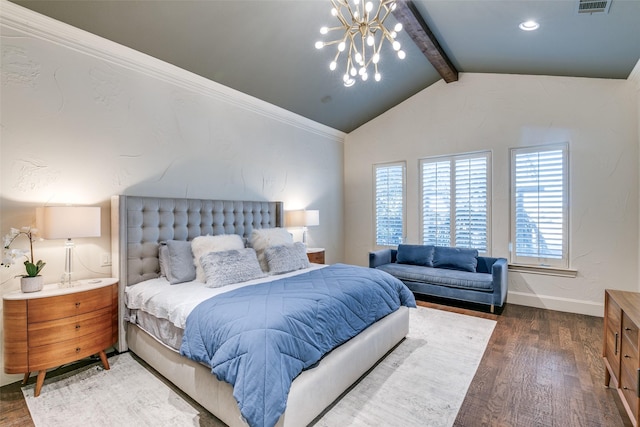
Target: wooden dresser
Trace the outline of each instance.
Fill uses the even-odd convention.
[[[640,401],[640,359],[639,355],[640,339],[639,333],[640,321],[640,293],[614,290],[605,290],[605,297],[604,338],[603,355],[606,368],[605,379],[605,385],[616,388],[633,425],[637,427],[639,423]]]
[[[39,370],[34,395],[39,396],[45,377],[47,369],[75,361],[94,354],[98,354],[106,370],[110,368],[104,351],[117,341],[118,295],[117,279],[80,280],[76,286],[61,289],[58,285],[45,285],[42,291],[31,293],[13,292],[3,295],[4,348],[4,371],[9,374],[24,373],[24,384],[28,380],[30,373]]]

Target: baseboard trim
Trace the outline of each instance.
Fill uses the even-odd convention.
[[[533,294],[513,291],[509,291],[508,294],[507,302],[515,304],[565,312],[594,316],[599,317],[603,317],[604,309],[604,303],[550,296]]]

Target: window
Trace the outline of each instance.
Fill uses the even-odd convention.
[[[461,155],[420,160],[422,221],[422,244],[474,248],[483,253],[487,253],[490,246],[489,238],[490,208],[490,182],[489,178],[490,162],[490,152]]]
[[[406,166],[403,161],[402,163],[398,163],[379,165],[374,165],[375,199],[375,243],[379,246],[396,246],[403,242],[404,232],[405,192],[405,172]]]
[[[568,268],[567,233],[568,227],[567,144],[550,146],[512,149],[511,156],[511,213],[512,217],[511,232],[511,262],[518,264]]]

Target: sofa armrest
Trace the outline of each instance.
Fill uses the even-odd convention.
[[[492,275],[494,287],[494,304],[498,306],[502,306],[506,298],[508,287],[508,266],[506,258],[498,258],[492,266]]]
[[[392,263],[396,261],[397,250],[393,249],[383,249],[381,250],[369,252],[369,268],[375,268],[381,265]]]

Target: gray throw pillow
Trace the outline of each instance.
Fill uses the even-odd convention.
[[[169,258],[168,249],[165,242],[161,242],[158,249],[159,253],[158,255],[160,268],[160,277],[167,277],[167,273],[166,273],[169,268]]]
[[[433,267],[434,246],[430,245],[419,245],[401,244],[398,245],[396,262],[402,264],[420,265],[421,266]]]
[[[165,269],[165,274],[171,285],[195,280],[196,276],[196,269],[193,260],[193,254],[191,248],[191,243],[187,241],[168,240],[166,244],[168,252],[169,266],[169,270]]]
[[[200,262],[203,268],[206,279],[206,286],[214,288],[242,282],[267,276],[262,270],[258,261],[255,250],[251,248],[213,252],[204,255],[200,258]]]
[[[449,247],[440,247],[436,246],[434,250],[433,267],[473,272],[476,272],[478,251],[475,249],[468,249]]]
[[[306,252],[306,248],[304,244],[300,242],[295,242],[297,243],[286,245],[281,245],[269,247],[265,250],[265,257],[270,274],[280,274],[309,267],[310,266]]]

